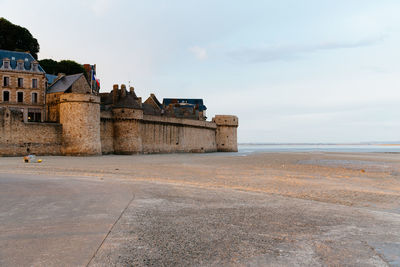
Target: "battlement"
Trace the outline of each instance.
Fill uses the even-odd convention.
[[[134,119],[138,120],[143,119],[143,111],[139,109],[129,108],[113,108],[112,112],[114,120],[121,120],[119,119],[125,120]]]
[[[99,97],[95,95],[87,94],[72,93],[68,93],[66,94],[62,94],[60,98],[60,103],[73,102],[84,102],[91,103],[100,104],[100,97]]]
[[[229,115],[216,115],[213,119],[213,123],[214,121],[217,125],[218,126],[225,126],[238,127],[238,118],[237,116]]]
[[[237,141],[237,136],[238,118],[237,116],[229,115],[216,115],[213,119],[217,126],[216,135],[217,150],[221,152],[238,152]]]

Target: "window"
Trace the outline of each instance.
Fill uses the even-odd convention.
[[[18,78],[18,86],[19,88],[23,88],[23,78]]]
[[[23,92],[17,92],[17,101],[18,103],[22,103],[23,101]]]
[[[39,109],[28,109],[28,122],[41,122],[41,110]]]
[[[23,70],[24,68],[23,66],[24,64],[23,60],[21,63],[19,60],[18,65],[18,70]]]
[[[3,85],[4,87],[8,87],[10,85],[9,78],[10,77],[3,77]]]
[[[37,79],[32,79],[32,88],[38,88],[38,86]]]
[[[9,61],[5,61],[2,63],[4,63],[3,67],[6,69],[9,69],[10,64]]]
[[[9,91],[3,91],[3,102],[9,102],[10,95]]]
[[[37,103],[38,101],[38,93],[32,93],[31,99],[33,104]]]
[[[34,71],[34,72],[38,71],[38,63],[34,62],[32,62],[32,71]]]

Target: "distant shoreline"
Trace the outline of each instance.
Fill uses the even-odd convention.
[[[400,142],[395,142],[391,143],[238,143],[238,145],[254,146],[258,146],[262,145],[267,146],[315,146],[321,145],[326,146],[400,146]]]

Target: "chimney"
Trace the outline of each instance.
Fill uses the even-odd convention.
[[[118,84],[114,84],[113,87],[113,92],[112,90],[113,98],[113,104],[116,104],[118,101]]]
[[[134,93],[134,87],[130,87],[130,92],[131,94]]]
[[[126,97],[127,93],[125,84],[122,84],[121,87],[121,98],[122,98]]]

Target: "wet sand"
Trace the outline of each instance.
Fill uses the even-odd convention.
[[[375,266],[400,265],[400,154],[380,153],[311,153],[258,153],[246,155],[232,153],[149,155],[86,157],[43,157],[42,164],[24,164],[20,158],[0,158],[0,173],[28,177],[32,175],[50,180],[59,177],[104,183],[118,184],[130,189],[136,198],[116,217],[110,233],[104,233],[104,242],[93,248],[94,255],[89,264],[94,266],[165,265],[169,266],[206,265],[216,265],[291,266],[296,265]]]

